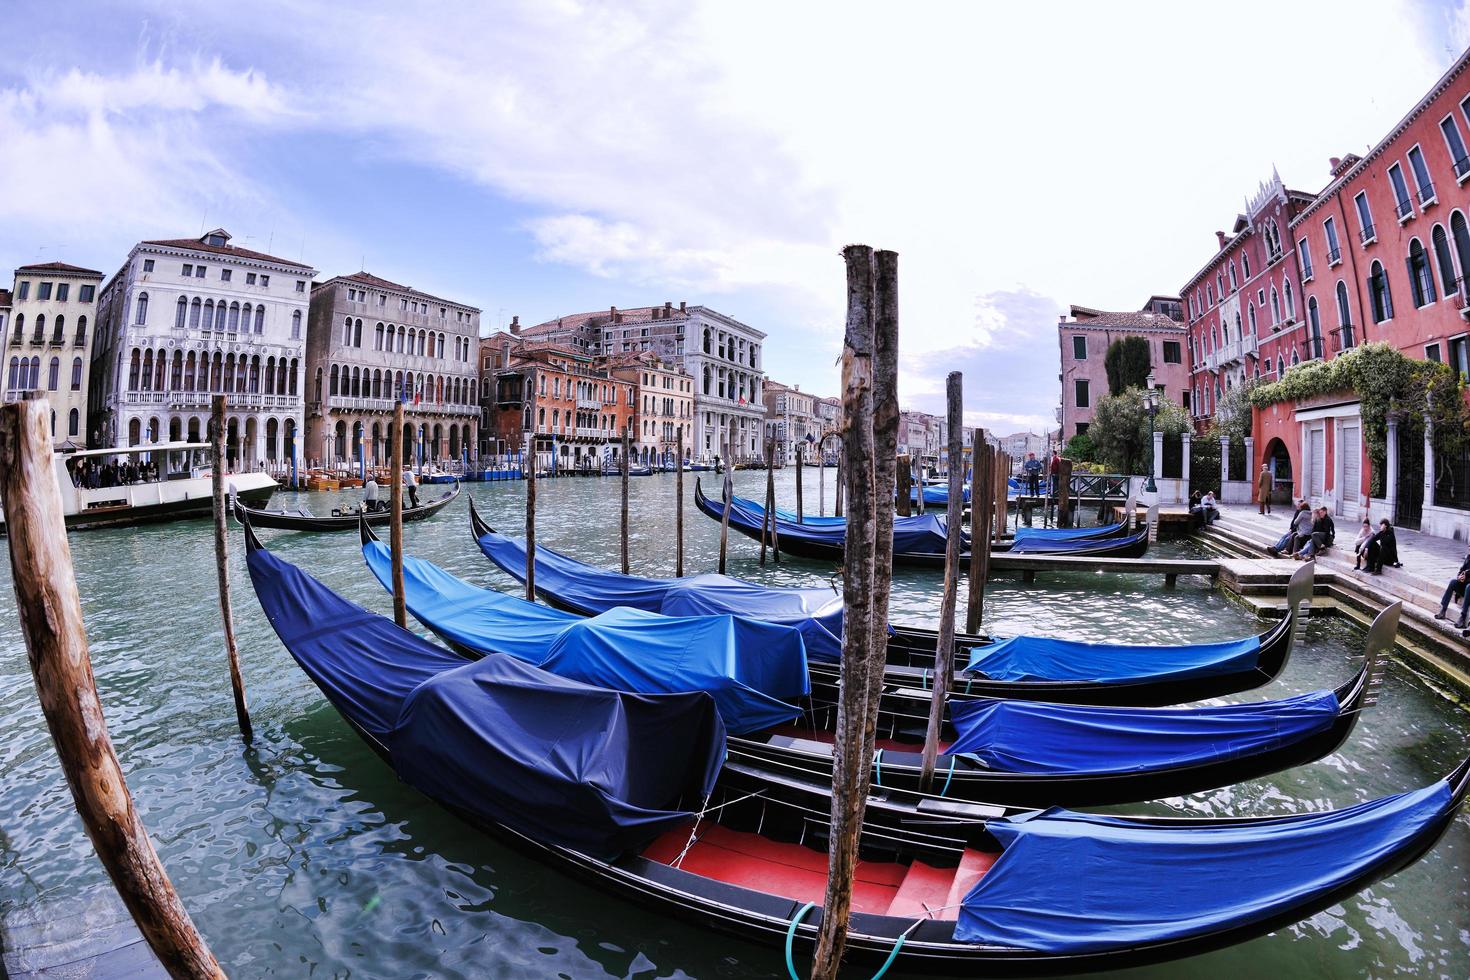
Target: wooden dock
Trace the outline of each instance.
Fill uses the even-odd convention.
[[[121,900],[109,885],[102,885],[79,900],[66,904],[64,911],[49,905],[17,909],[0,921],[0,976],[15,980],[77,980],[99,978],[110,980],[167,980],[167,972],[147,944]]]
[[[1180,575],[1197,575],[1217,578],[1220,573],[1220,561],[1210,559],[1095,558],[1097,557],[1025,554],[1015,555],[1004,552],[993,552],[991,558],[991,570],[1020,572],[1024,582],[1033,582],[1038,571],[1081,573],[1094,572],[1163,575],[1165,587],[1174,587]]]

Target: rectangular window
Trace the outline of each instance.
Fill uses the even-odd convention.
[[[268,275],[262,274],[260,277],[260,284],[263,288],[265,287],[269,287],[270,279]]]
[[[1167,364],[1176,364],[1181,363],[1181,344],[1177,341],[1163,341],[1163,361]]]
[[[193,277],[193,263],[186,263],[182,265],[182,277]]]
[[[246,285],[255,285],[256,283],[257,275],[254,273],[246,273]]]
[[[206,277],[207,267],[203,265],[198,265],[195,269],[195,279],[202,279]]]
[[[383,293],[378,296],[378,304],[380,307],[385,306],[386,301],[386,297]]]
[[[49,282],[41,282],[38,287],[38,301],[45,301],[51,299],[53,283]]]
[[[1313,277],[1313,273],[1310,253],[1307,240],[1306,238],[1301,238],[1297,244],[1302,277],[1303,282],[1310,281]]]
[[[1327,257],[1329,264],[1329,268],[1337,264],[1341,261],[1340,245],[1335,225],[1335,221],[1331,216],[1324,221],[1324,230],[1327,246]]]
[[[1365,191],[1360,191],[1354,198],[1355,209],[1360,225],[1360,243],[1366,245],[1376,240],[1376,233]]]
[[[143,273],[150,273],[154,271],[154,259],[145,259],[143,262]]]
[[[1075,334],[1072,338],[1073,351],[1075,360],[1083,360],[1087,359],[1087,353],[1086,340],[1085,336]]]
[[[306,282],[302,280],[297,280],[295,284],[295,292],[300,293],[304,293],[306,289]]]
[[[1463,181],[1470,172],[1470,159],[1467,155],[1465,144],[1458,125],[1453,116],[1447,116],[1441,121],[1440,126],[1450,155],[1457,180]]]
[[[1089,385],[1089,381],[1085,379],[1077,379],[1075,382],[1075,405],[1079,408],[1085,408],[1090,406]]]
[[[1470,338],[1461,337],[1452,339],[1449,343],[1450,355],[1450,363],[1457,377],[1465,377],[1470,374]]]
[[[79,302],[86,303],[90,303],[94,301],[95,293],[95,286],[91,285],[82,285],[79,290]]]
[[[1441,351],[1439,343],[1426,345],[1425,352],[1427,360],[1436,363],[1441,363]]]
[[[228,269],[222,269],[220,272],[220,281],[227,282],[231,281],[232,275],[232,270]]]
[[[1396,213],[1401,223],[1413,216],[1413,206],[1409,193],[1407,182],[1401,166],[1396,162],[1389,168],[1388,173],[1396,204]]]
[[[1090,423],[1084,422],[1078,422],[1076,425],[1076,435],[1083,435],[1087,433]]]
[[[1408,158],[1417,189],[1419,203],[1422,208],[1437,199],[1421,148],[1416,145],[1408,151]]]
[[[57,283],[56,294],[56,300],[59,302],[64,302],[68,300],[69,292],[69,283]]]
[[[28,299],[30,286],[30,281],[20,281],[18,285],[18,299],[23,301]]]

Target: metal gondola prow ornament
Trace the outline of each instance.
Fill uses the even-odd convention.
[[[1287,587],[1287,616],[1293,619],[1288,646],[1288,657],[1298,640],[1304,638],[1308,611],[1305,607],[1310,607],[1314,591],[1314,562],[1305,562],[1292,574]]]
[[[1159,505],[1155,503],[1149,506],[1146,516],[1146,524],[1148,537],[1148,541],[1150,545],[1157,543],[1159,530]]]
[[[1366,708],[1377,704],[1387,667],[1391,659],[1390,655],[1395,645],[1402,609],[1402,601],[1398,600],[1385,607],[1377,616],[1370,627],[1365,645],[1365,654],[1367,674],[1366,684],[1367,688],[1361,707]]]

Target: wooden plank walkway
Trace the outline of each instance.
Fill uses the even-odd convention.
[[[15,980],[149,980],[167,980],[168,975],[139,932],[130,915],[111,886],[102,886],[72,904],[25,907],[11,912],[0,923],[0,976]]]
[[[1173,587],[1179,575],[1201,575],[1213,578],[1219,576],[1220,562],[1210,559],[1101,558],[1080,556],[1034,555],[1030,554],[1014,555],[1004,552],[992,553],[991,564],[992,570],[1021,572],[1024,581],[1034,581],[1037,571],[1084,572],[1100,571],[1125,574],[1158,574],[1164,576],[1166,587]]]

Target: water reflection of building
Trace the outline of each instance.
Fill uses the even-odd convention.
[[[408,460],[444,461],[477,454],[480,379],[476,361],[480,319],[479,309],[362,272],[333,278],[312,288],[306,359],[308,386],[305,457],[329,465],[357,462],[360,454],[367,466],[386,464],[394,403],[404,401],[407,436],[404,453]]]
[[[52,440],[58,447],[77,448],[87,446],[87,405],[92,343],[96,332],[96,294],[103,273],[58,262],[22,266],[15,271],[12,292],[0,291],[0,338],[8,338],[5,400],[13,400],[28,391],[41,391],[50,403]]]
[[[227,231],[217,228],[196,239],[140,241],[99,295],[89,403],[90,426],[103,446],[205,439],[213,394],[225,393],[230,398],[226,432],[227,456],[232,465],[253,468],[270,465],[282,467],[302,450],[296,438],[302,424],[304,353],[310,283],[317,271],[306,265],[232,245]]]

